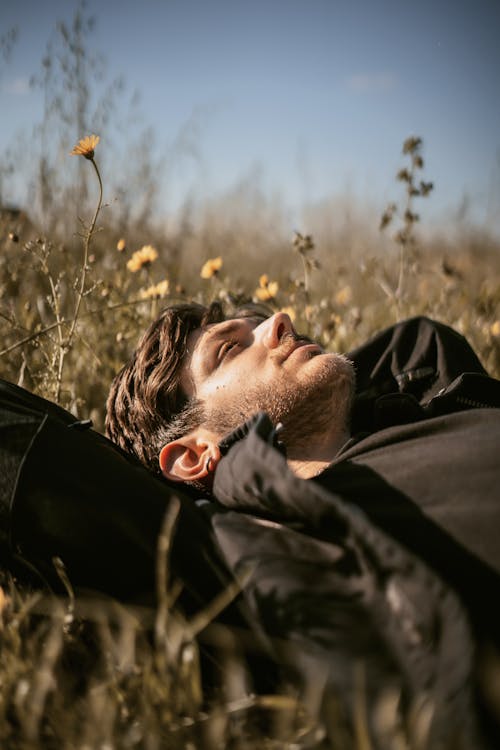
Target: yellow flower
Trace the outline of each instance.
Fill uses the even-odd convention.
[[[128,270],[134,273],[138,271],[142,268],[150,264],[157,259],[158,253],[155,248],[150,245],[144,245],[142,248],[135,252],[127,263]]]
[[[500,337],[500,320],[497,320],[491,325],[490,330],[493,336],[498,337]]]
[[[344,306],[349,304],[352,299],[352,291],[350,286],[347,285],[340,289],[335,296],[335,300],[338,305]]]
[[[96,135],[91,135],[85,137],[78,142],[70,153],[70,155],[81,155],[90,160],[94,158],[94,150],[98,143],[99,143],[100,137]]]
[[[126,248],[126,242],[124,238],[121,238],[117,243],[117,244],[116,248],[118,252],[123,252]]]
[[[215,275],[217,275],[223,264],[221,256],[212,259],[208,259],[204,264],[201,269],[200,274],[201,278],[206,279],[212,278]]]
[[[254,295],[258,300],[264,302],[275,298],[279,288],[278,282],[274,281],[269,281],[268,274],[262,274],[259,279],[259,287],[255,290]]]
[[[169,291],[169,279],[164,279],[164,280],[155,285],[153,285],[146,289],[141,290],[140,295],[142,299],[155,298],[163,297],[167,295]]]
[[[296,313],[294,308],[290,306],[286,306],[286,307],[281,308],[281,312],[282,312],[288,315],[292,322],[296,320]]]

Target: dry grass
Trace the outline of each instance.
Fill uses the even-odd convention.
[[[89,114],[99,76],[89,80],[85,39],[92,26],[78,8],[72,27],[61,27],[60,49],[54,48],[40,85],[47,105],[39,130],[41,149],[38,160],[23,143],[33,167],[33,214],[5,209],[0,211],[0,375],[59,403],[103,429],[106,394],[112,378],[130,354],[141,332],[166,303],[182,300],[241,302],[252,298],[289,312],[297,328],[319,340],[329,350],[348,351],[382,328],[410,315],[428,315],[455,327],[467,337],[492,375],[500,376],[500,240],[462,222],[454,237],[420,233],[416,207],[422,201],[432,200],[430,184],[419,178],[423,169],[422,146],[418,139],[406,140],[394,206],[367,210],[344,196],[304,210],[304,227],[292,227],[279,201],[271,202],[248,180],[228,194],[195,207],[188,202],[168,224],[158,222],[157,165],[144,137],[126,148],[128,174],[113,175],[127,190],[112,186],[106,158],[106,123],[121,88],[113,82],[102,93],[102,140],[86,160],[77,155],[72,183],[55,171],[50,149],[68,152],[68,132],[83,134],[83,120],[99,122]],[[345,736],[332,703],[329,726],[319,726],[286,690],[272,696],[252,696],[245,693],[245,662],[230,649],[221,650],[223,682],[209,701],[203,693],[197,628],[215,613],[210,609],[190,624],[161,595],[157,609],[130,608],[104,598],[57,598],[24,590],[6,574],[0,588],[0,746],[9,750],[123,748],[232,748],[240,750],[328,747],[370,750],[361,691],[355,737]],[[386,732],[386,750],[425,749],[425,732],[416,720],[412,737],[403,733],[396,720],[397,696],[391,695],[374,711]],[[500,715],[499,667],[496,654],[487,654],[483,662],[484,682],[494,710]],[[0,178],[23,168],[6,157],[0,167]],[[212,636],[217,643],[232,643],[231,633],[214,630]],[[99,164],[103,163],[104,203],[101,207]]]

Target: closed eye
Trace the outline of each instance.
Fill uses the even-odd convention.
[[[218,362],[222,362],[226,357],[229,353],[235,349],[235,347],[239,346],[239,341],[225,341],[219,349],[218,356]]]

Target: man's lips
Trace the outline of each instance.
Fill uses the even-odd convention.
[[[293,342],[286,348],[282,361],[282,362],[289,358],[294,352],[298,350],[302,350],[314,352],[322,352],[321,347],[317,343],[306,340],[301,339]]]

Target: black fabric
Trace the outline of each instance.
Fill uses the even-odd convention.
[[[167,511],[173,510],[176,520],[167,564],[169,581],[181,582],[182,586],[177,604],[188,617],[198,613],[235,582],[205,514],[200,511],[189,488],[159,479],[101,435],[90,429],[88,421],[77,421],[74,416],[59,407],[16,386],[0,379],[0,449],[1,489],[0,563],[26,585],[47,587],[58,593],[66,593],[53,561],[57,557],[62,560],[68,580],[75,591],[109,595],[125,602],[155,606],[157,585],[158,543]],[[235,640],[252,665],[253,689],[266,692],[275,688],[277,677],[275,663],[270,661],[254,620],[240,595],[221,612],[217,620],[236,634],[227,643],[218,636],[213,640],[207,632],[201,636],[201,663],[204,682],[209,694],[221,686],[220,655],[227,647],[234,649]]]
[[[6,548],[10,546],[10,525],[11,505],[15,490],[22,461],[27,452],[40,425],[41,419],[34,416],[17,415],[7,408],[0,409],[0,547]]]
[[[0,551],[5,563],[34,574],[57,590],[61,587],[52,560],[57,555],[65,564],[69,580],[75,588],[90,588],[127,600],[153,601],[155,593],[155,571],[158,538],[167,509],[172,504],[176,505],[177,518],[171,558],[172,575],[181,577],[184,583],[183,603],[189,611],[196,611],[214,596],[232,578],[220,559],[210,528],[189,495],[176,485],[172,486],[158,479],[101,435],[90,429],[78,430],[80,423],[69,412],[6,381],[0,381],[0,404],[2,541]]]
[[[221,460],[215,475],[214,492],[223,509],[214,504],[211,511],[212,526],[230,567],[245,578],[244,596],[267,637],[278,662],[286,664],[301,686],[315,684],[318,690],[306,693],[310,710],[321,714],[333,694],[353,724],[357,693],[356,664],[362,665],[369,713],[388,690],[395,690],[403,696],[402,706],[411,707],[425,694],[435,709],[427,747],[436,747],[449,738],[451,726],[466,747],[480,747],[473,696],[473,641],[460,597],[433,569],[393,537],[379,530],[356,506],[312,481],[299,479],[291,473],[283,457],[254,429]],[[376,747],[384,747],[375,725],[372,739]]]
[[[444,388],[450,387],[453,381],[464,373],[475,373],[482,376],[488,375],[465,338],[446,325],[422,316],[418,316],[401,322],[382,331],[366,343],[348,353],[356,368],[356,396],[353,407],[352,420],[352,429],[354,433],[379,429],[374,410],[378,398],[384,394],[403,393],[412,395],[421,404],[429,402]],[[447,406],[448,411],[462,409],[463,405],[455,401]],[[491,405],[500,406],[500,401]]]
[[[460,593],[472,618],[500,642],[500,546],[498,542],[500,525],[500,409],[474,409],[387,428],[357,441],[350,441],[338,455],[332,464],[313,481],[364,511],[370,519],[426,562]]]

